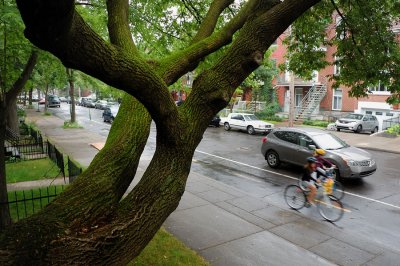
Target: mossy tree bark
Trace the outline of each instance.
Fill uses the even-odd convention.
[[[88,264],[124,264],[140,253],[168,216],[177,206],[184,191],[194,151],[201,140],[211,118],[227,104],[237,86],[262,62],[265,51],[286,28],[307,9],[320,1],[316,0],[296,0],[276,1],[250,0],[242,9],[221,31],[215,32],[215,20],[232,1],[215,0],[207,14],[209,21],[203,22],[197,35],[189,44],[187,48],[177,52],[165,59],[149,63],[141,56],[129,32],[127,0],[106,1],[109,14],[108,25],[111,43],[106,42],[93,32],[76,11],[72,0],[57,1],[45,0],[17,0],[18,5],[26,26],[25,34],[35,45],[56,55],[68,67],[78,69],[128,93],[124,98],[118,115],[113,124],[105,147],[95,158],[89,168],[72,185],[41,212],[14,225],[0,235],[0,263],[5,264],[25,263],[38,264],[73,264],[77,262]],[[194,68],[207,55],[230,43],[233,35],[241,29],[232,45],[214,66],[200,74],[193,84],[192,92],[182,106],[176,107],[168,91],[168,87],[184,74]],[[151,119],[155,121],[157,128],[156,151],[141,180],[126,197],[122,197],[135,175],[140,157],[148,137]]]

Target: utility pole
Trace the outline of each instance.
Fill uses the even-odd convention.
[[[294,83],[295,79],[294,73],[292,70],[290,73],[290,79],[289,90],[290,94],[289,109],[289,120],[288,125],[289,127],[293,127],[294,125],[295,107],[295,85],[294,87],[295,81]]]

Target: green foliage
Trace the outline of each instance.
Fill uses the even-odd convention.
[[[200,265],[209,265],[204,259],[191,250],[169,233],[163,228],[161,228],[150,242],[137,258],[136,258],[127,265],[131,266],[138,265],[148,266],[146,265],[159,266],[182,266],[191,265],[195,266]]]
[[[387,129],[387,132],[390,134],[396,135],[400,136],[400,125],[395,125]]]
[[[57,167],[50,159],[46,158],[46,159],[31,160],[27,161],[22,161],[11,163],[6,164],[7,183],[13,183],[17,182],[30,181],[56,177],[60,175],[60,171]]]
[[[26,117],[26,111],[25,110],[21,108],[17,108],[17,113],[18,117]]]
[[[326,128],[329,124],[329,122],[328,121],[318,120],[304,120],[303,123],[303,125],[306,125],[315,127],[319,127]]]
[[[51,112],[47,111],[46,111],[42,114],[45,116],[50,116],[53,114]]]
[[[358,1],[338,0],[324,0],[308,11],[292,25],[290,36],[284,41],[288,46],[288,64],[282,67],[293,71],[303,78],[310,79],[313,70],[319,70],[325,68],[328,64],[325,53],[317,48],[333,46],[337,47],[335,64],[340,67],[340,74],[327,77],[334,80],[334,87],[347,86],[352,88],[348,95],[355,97],[361,97],[367,95],[368,89],[380,83],[386,85],[392,93],[388,103],[397,103],[400,98],[400,49],[395,34],[391,31],[391,27],[394,22],[399,21],[400,15],[398,1],[387,0],[379,1],[362,0]]]
[[[0,5],[0,77],[2,82],[0,82],[0,92],[4,92],[9,90],[22,71],[33,47],[23,34],[24,25],[21,18],[18,10],[14,1],[7,0],[2,2]]]
[[[261,111],[256,113],[257,116],[260,117],[270,117],[275,116],[276,113],[280,111],[280,107],[277,101],[266,106],[266,108]]]

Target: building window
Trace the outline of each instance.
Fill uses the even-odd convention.
[[[378,86],[370,87],[369,86],[369,91],[372,92],[387,92],[388,90],[388,89],[384,84],[379,81],[380,82],[376,85]]]
[[[301,106],[301,102],[303,98],[303,89],[301,88],[296,88],[295,91],[295,106],[297,107],[301,107],[300,104]]]
[[[340,73],[340,67],[339,60],[335,55],[334,60],[333,68],[334,66],[333,74],[335,75],[339,75]]]
[[[342,90],[340,89],[336,89],[334,90],[333,91],[333,96],[332,109],[335,110],[341,110],[342,108]]]
[[[386,115],[387,116],[393,117],[395,115],[393,113],[387,112]]]
[[[368,115],[372,115],[372,111],[366,111],[367,116]]]
[[[381,112],[375,112],[375,116],[376,115],[382,116],[384,114]]]

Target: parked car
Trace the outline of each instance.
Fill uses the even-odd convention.
[[[104,122],[108,122],[113,123],[114,120],[119,110],[119,106],[111,106],[113,107],[108,107],[104,110],[102,115],[103,119]]]
[[[61,97],[63,96],[59,97],[61,103],[62,102],[66,102],[67,104],[68,100],[66,97]]]
[[[351,113],[342,118],[338,119],[335,123],[335,125],[338,132],[342,129],[350,130],[359,133],[363,131],[367,131],[373,133],[379,132],[378,131],[379,127],[379,123],[376,117],[372,115],[365,115],[361,114]]]
[[[230,113],[227,118],[222,118],[220,123],[224,125],[224,129],[228,131],[232,129],[246,130],[248,134],[263,133],[268,133],[274,128],[273,124],[262,121],[253,114],[243,113]]]
[[[349,145],[335,135],[323,130],[311,128],[276,128],[268,136],[263,138],[262,142],[261,152],[270,167],[275,168],[280,166],[281,162],[289,163],[301,166],[306,163],[306,158],[312,155],[315,148],[326,150],[325,158],[337,166],[336,176],[344,178],[360,178],[371,175],[376,171],[377,167],[376,162],[368,152],[358,148]]]
[[[84,107],[93,108],[95,107],[95,104],[93,100],[92,99],[88,99],[84,101],[83,105]]]
[[[84,106],[85,102],[89,100],[90,99],[91,101],[91,98],[87,97],[81,97],[77,100],[79,101],[76,101],[76,105]]]
[[[217,115],[213,117],[209,124],[209,126],[213,126],[218,127],[220,126],[220,122],[221,120],[219,116]]]
[[[45,103],[45,98],[43,98],[38,101],[39,105],[44,105]]]
[[[60,107],[61,103],[59,97],[55,95],[49,95],[47,101],[47,107]]]
[[[107,108],[108,104],[108,102],[104,100],[100,100],[96,102],[95,103],[95,109],[99,109],[103,110]]]

